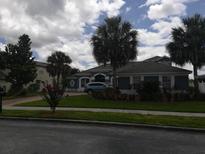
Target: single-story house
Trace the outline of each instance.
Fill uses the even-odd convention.
[[[52,82],[52,78],[49,75],[46,69],[47,65],[47,63],[36,61],[35,60],[37,72],[37,76],[35,80],[29,84],[26,86],[28,86],[33,83],[41,83],[41,82],[50,83]],[[6,74],[10,71],[8,70],[0,70],[0,86],[6,89],[6,91],[8,91],[11,85],[10,83],[5,81],[5,78]],[[43,86],[41,84],[39,85]]]
[[[136,88],[135,85],[136,85],[142,81],[158,81],[160,82],[162,87],[169,89],[182,90],[187,90],[188,87],[189,77],[188,77],[191,72],[191,71],[176,67],[173,67],[169,58],[167,57],[161,57],[157,56],[146,60],[138,62],[130,62],[126,65],[118,69],[117,70],[117,85],[119,89],[123,92],[126,92],[132,90]],[[68,90],[75,91],[83,91],[86,84],[90,82],[104,82],[108,84],[112,84],[113,80],[112,70],[111,66],[108,64],[107,65],[103,65],[80,72],[68,78]]]

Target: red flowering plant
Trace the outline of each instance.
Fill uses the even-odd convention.
[[[53,113],[54,112],[56,111],[56,108],[58,105],[63,96],[63,91],[59,89],[59,87],[54,84],[54,85],[49,84],[45,84],[44,82],[42,92],[43,98],[49,105]]]

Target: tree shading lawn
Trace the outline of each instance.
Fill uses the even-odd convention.
[[[146,110],[166,111],[185,112],[198,112],[205,113],[205,102],[197,102],[192,101],[184,102],[171,102],[167,103],[159,102],[129,102],[115,101],[103,100],[99,100],[95,99],[90,96],[86,95],[82,95],[84,96],[72,96],[65,98],[60,102],[59,107],[66,107],[85,108],[101,108],[120,109],[127,109]],[[47,107],[48,105],[46,102],[42,101],[36,101],[32,102],[29,102],[16,105],[17,106],[26,106],[43,107]]]
[[[13,110],[4,110],[2,114],[0,114],[0,117],[22,117],[43,118],[49,118],[62,119],[83,120],[103,121],[112,122],[132,123],[139,124],[148,124],[153,125],[170,126],[185,127],[200,128],[205,128],[205,118],[189,117],[166,116],[162,116],[144,115],[135,114],[121,113],[101,112],[89,112],[69,111],[55,111],[57,112],[53,113],[50,111],[33,111]]]

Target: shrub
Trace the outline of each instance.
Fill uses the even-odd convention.
[[[15,86],[15,88],[11,86],[8,92],[7,91],[7,96],[24,96],[28,93],[27,89],[23,88],[16,88]]]
[[[198,93],[198,98],[196,98],[200,101],[205,101],[205,94],[204,93],[200,93],[199,95]]]
[[[176,92],[176,91],[172,93],[171,96],[171,100],[169,101],[173,102],[182,101],[187,101],[191,100],[191,97],[189,92],[182,92],[180,91]]]
[[[107,88],[102,92],[93,92],[92,95],[93,97],[99,99],[114,100],[118,100],[120,93],[121,92],[117,89],[111,88]]]
[[[58,86],[54,86],[49,84],[44,84],[44,87],[42,91],[43,98],[49,105],[53,113],[54,111],[55,113],[56,108],[58,105],[63,96],[63,91],[58,88]]]
[[[161,99],[161,94],[159,86],[159,82],[157,81],[143,81],[143,83],[142,81],[138,87],[137,91],[139,94],[142,101],[160,101]]]

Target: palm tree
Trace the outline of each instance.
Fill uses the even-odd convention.
[[[198,92],[198,82],[197,78],[198,74],[197,70],[201,68],[205,61],[205,18],[198,14],[195,15],[191,17],[188,17],[183,19],[183,27],[173,28],[172,33],[172,40],[171,42],[167,44],[167,49],[173,62],[181,66],[185,65],[187,63],[191,63],[193,66],[194,78],[195,96],[197,96]]]
[[[60,79],[64,77],[65,72],[68,72],[70,68],[69,64],[72,62],[71,58],[67,55],[64,53],[60,51],[56,51],[56,52],[52,54],[52,55],[48,57],[47,62],[48,63],[47,70],[50,75],[55,78],[56,76],[57,83],[56,83],[59,88],[60,80]]]
[[[0,50],[0,70],[3,69],[1,70],[5,69],[6,65],[5,67],[6,64],[5,59],[6,57],[5,52],[4,52]]]
[[[98,64],[104,64],[104,65],[108,63],[112,66],[113,76],[113,87],[116,88],[116,70],[126,64],[131,60],[135,59],[137,55],[137,47],[138,43],[137,38],[137,31],[132,29],[132,25],[128,22],[126,22],[122,21],[121,17],[112,17],[110,18],[106,18],[104,23],[98,27],[91,39],[91,43],[93,46],[93,55]]]

